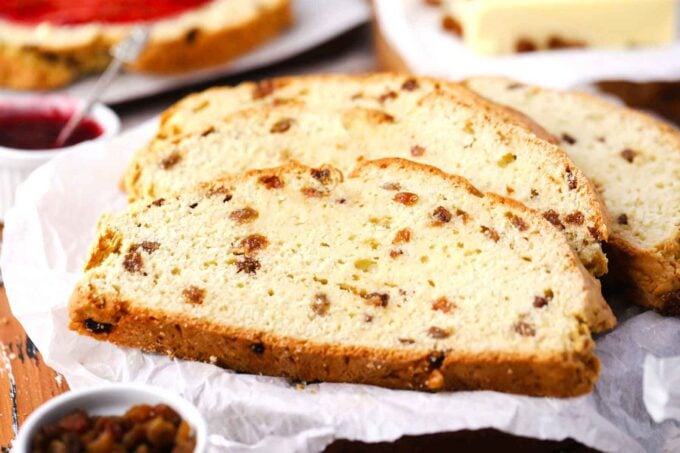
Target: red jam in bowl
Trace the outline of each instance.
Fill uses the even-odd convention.
[[[34,24],[46,22],[58,25],[76,25],[96,22],[118,24],[153,21],[173,16],[208,3],[211,0],[0,0],[0,18],[9,21],[27,24]]]
[[[10,148],[29,150],[41,150],[56,149],[56,140],[60,132],[66,124],[73,111],[54,108],[46,108],[38,109],[7,106],[2,105],[0,109],[0,146]],[[84,118],[63,147],[71,146],[85,141],[94,139],[102,135],[104,131],[101,125],[90,118]]]

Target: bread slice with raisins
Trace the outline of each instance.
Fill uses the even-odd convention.
[[[503,78],[477,78],[466,81],[467,86],[492,100],[519,110],[536,119],[554,135],[561,138],[563,146],[575,164],[579,166],[597,187],[614,219],[610,239],[610,256],[615,273],[633,285],[639,303],[667,314],[680,315],[680,132],[664,123],[640,112],[614,105],[593,96],[580,93],[555,91],[521,84]]]
[[[497,105],[486,102],[459,84],[439,79],[408,76],[391,73],[375,73],[364,75],[321,75],[284,77],[253,82],[247,81],[233,87],[216,87],[186,96],[163,113],[156,140],[175,138],[179,135],[202,131],[220,120],[230,113],[257,105],[279,106],[291,103],[303,103],[309,107],[339,108],[358,107],[385,110],[392,114],[409,111],[426,93],[445,91],[457,99],[473,100],[481,107],[493,110],[505,120],[532,130],[535,134],[550,142],[554,138],[532,120],[516,111],[509,111]]]
[[[359,159],[401,157],[436,166],[449,173],[461,175],[483,190],[509,196],[539,211],[567,236],[587,268],[596,276],[606,273],[607,261],[600,244],[608,238],[607,216],[594,188],[560,148],[539,139],[520,123],[526,121],[494,106],[458,85],[424,78],[381,74],[372,76],[335,76],[285,79],[262,84],[212,90],[182,102],[165,115],[159,137],[135,156],[126,173],[124,185],[131,198],[164,196],[201,182],[248,169],[272,167],[293,160],[312,166],[328,162],[349,173]]]
[[[478,191],[465,180],[424,165],[396,158],[364,163],[347,179],[334,167],[311,168],[295,164],[268,170],[255,170],[155,200],[143,200],[130,205],[125,213],[103,215],[85,270],[70,303],[70,327],[76,331],[103,340],[178,357],[209,362],[240,371],[286,377],[298,380],[361,383],[404,389],[433,390],[485,389],[534,395],[573,396],[590,392],[597,378],[599,365],[590,333],[613,327],[615,319],[600,293],[598,282],[585,270],[562,234],[543,218],[515,201]]]
[[[150,27],[150,40],[144,51],[128,69],[145,73],[168,74],[187,72],[226,63],[272,39],[292,23],[291,1],[287,0],[209,0],[178,14],[146,23]],[[111,61],[110,51],[112,46],[124,39],[138,23],[106,23],[101,21],[70,25],[46,23],[26,24],[0,18],[0,86],[16,89],[52,89],[66,85],[90,73],[103,71]]]

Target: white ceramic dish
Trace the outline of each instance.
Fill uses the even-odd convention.
[[[102,104],[96,104],[89,117],[101,126],[103,130],[102,134],[95,139],[72,146],[57,149],[43,150],[24,150],[4,147],[0,146],[0,221],[2,221],[6,212],[13,204],[17,186],[26,179],[31,172],[54,157],[66,151],[94,142],[108,139],[116,135],[120,129],[120,121],[117,115],[109,108]],[[48,108],[62,109],[71,113],[80,101],[74,98],[63,96],[41,96],[20,95],[0,99],[0,107],[5,104],[17,108],[37,109]]]
[[[36,410],[24,423],[14,444],[13,453],[28,453],[32,437],[42,426],[54,422],[74,409],[83,409],[91,415],[121,415],[132,406],[140,404],[148,404],[153,405],[163,403],[173,408],[192,427],[196,437],[196,446],[195,453],[202,453],[206,451],[207,437],[207,430],[205,421],[197,409],[183,398],[156,387],[137,384],[116,384],[65,393],[49,401]]]

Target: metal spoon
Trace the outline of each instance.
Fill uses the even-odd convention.
[[[128,64],[134,62],[146,46],[149,36],[149,26],[138,26],[133,29],[128,37],[114,46],[111,50],[112,61],[96,82],[93,88],[87,98],[83,107],[75,112],[61,131],[55,142],[55,147],[62,147],[75,130],[80,123],[91,111],[95,103],[99,100],[110,84],[118,74],[124,64]]]

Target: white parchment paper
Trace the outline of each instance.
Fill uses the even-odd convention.
[[[680,76],[680,29],[677,42],[659,47],[622,50],[571,49],[496,57],[479,55],[468,48],[453,33],[443,30],[441,24],[442,14],[440,9],[426,4],[424,0],[375,0],[375,9],[380,28],[391,48],[395,50],[413,73],[439,76],[457,80],[477,75],[502,75],[526,82],[554,88],[569,88],[586,85],[601,80],[626,80],[642,82],[646,81],[677,80]],[[680,17],[680,6],[677,12]]]
[[[46,362],[64,375],[72,389],[116,381],[148,383],[174,390],[196,404],[209,421],[210,439],[213,451],[239,451],[318,452],[337,437],[371,442],[395,440],[403,435],[492,427],[518,435],[558,440],[570,437],[599,450],[634,452],[680,451],[680,422],[672,418],[656,424],[647,412],[643,395],[652,395],[668,414],[678,414],[678,395],[663,382],[680,371],[671,361],[657,380],[643,379],[643,362],[648,353],[662,361],[680,356],[680,321],[624,305],[615,308],[622,323],[616,330],[598,339],[598,354],[602,360],[602,375],[593,394],[573,399],[534,398],[491,392],[470,392],[431,394],[346,384],[318,384],[299,389],[283,379],[233,373],[211,365],[183,361],[127,349],[74,334],[67,329],[67,301],[81,269],[100,212],[125,208],[125,199],[118,189],[119,179],[133,151],[151,137],[157,125],[154,120],[107,143],[85,145],[59,157],[37,170],[18,190],[16,206],[7,213],[1,262],[11,309],[41,351]]]
[[[653,420],[659,423],[670,418],[680,422],[680,357],[659,358],[647,353],[644,363],[644,403]],[[663,391],[651,391],[651,389],[663,389]]]

